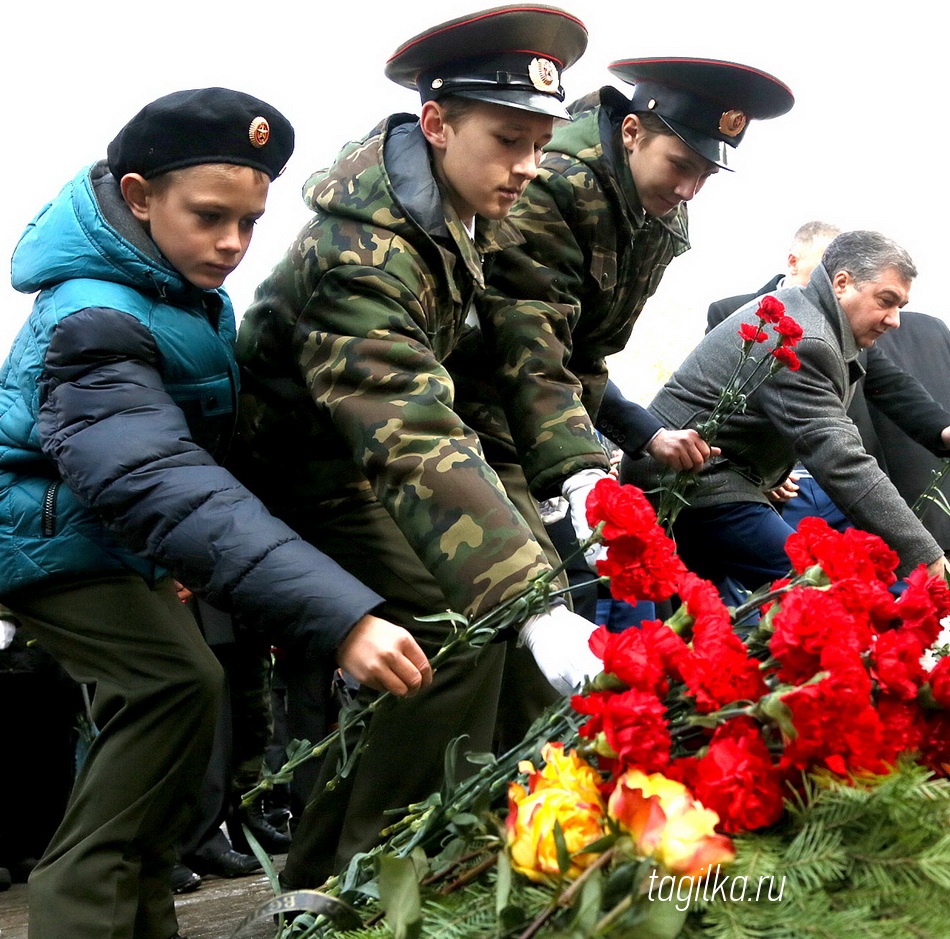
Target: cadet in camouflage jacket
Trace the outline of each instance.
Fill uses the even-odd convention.
[[[542,496],[556,493],[564,479],[585,468],[609,469],[607,458],[593,431],[607,385],[606,357],[624,349],[643,306],[656,289],[670,261],[689,249],[686,204],[662,219],[644,213],[619,136],[619,125],[629,110],[630,100],[609,85],[570,106],[575,120],[556,129],[538,175],[511,214],[526,242],[494,258],[490,272],[489,302],[484,304],[480,323],[498,361],[495,390],[483,379],[479,388],[474,380],[485,371],[475,341],[465,343],[464,352],[449,363],[454,375],[464,376],[464,398],[495,406],[472,409],[471,416],[478,429],[517,447],[531,490]],[[644,409],[625,402],[638,415],[637,441],[625,441],[619,425],[602,428],[606,436],[628,448],[640,449],[661,426]]]
[[[347,146],[330,169],[314,174],[305,186],[305,201],[317,213],[263,285],[241,324],[237,354],[242,367],[244,432],[257,465],[249,482],[274,512],[305,532],[326,525],[327,512],[380,501],[455,609],[467,615],[481,614],[522,589],[529,578],[549,568],[543,551],[485,459],[478,438],[455,413],[453,383],[442,362],[455,346],[476,295],[484,286],[481,257],[520,240],[511,223],[476,219],[475,244],[441,193],[429,169],[425,139],[414,115],[392,115],[363,140]]]
[[[521,239],[505,216],[536,170],[539,146],[550,137],[555,116],[567,117],[559,76],[586,48],[587,32],[578,20],[555,8],[508,6],[443,23],[404,43],[387,62],[386,76],[421,95],[422,113],[392,115],[364,139],[346,146],[330,169],[313,175],[304,192],[314,216],[262,287],[242,324],[237,345],[245,395],[243,449],[261,461],[253,476],[236,467],[275,513],[384,596],[384,614],[408,628],[431,657],[454,627],[438,614],[450,609],[476,618],[516,595],[557,559],[518,465],[491,467],[477,436],[457,414],[454,384],[445,366],[484,287],[483,259]],[[377,843],[387,812],[428,797],[444,780],[446,750],[457,737],[478,752],[493,748],[503,674],[513,660],[523,659],[532,695],[505,696],[506,716],[539,709],[603,667],[588,645],[593,626],[556,600],[548,609],[514,623],[520,640],[458,651],[439,665],[430,687],[398,707],[375,712],[359,763],[340,785],[327,786],[341,752],[333,754],[297,827],[281,880],[287,888],[316,886],[340,863]]]
[[[728,152],[741,142],[750,121],[776,117],[793,107],[792,92],[776,78],[753,67],[718,60],[670,57],[615,60],[607,69],[634,89],[630,99],[610,85],[572,105],[572,125],[558,129],[546,150],[543,169],[511,216],[527,241],[498,255],[488,278],[496,295],[481,318],[485,337],[500,367],[495,378],[515,446],[533,491],[543,496],[561,492],[569,501],[576,531],[584,532],[583,498],[605,466],[592,425],[631,456],[646,450],[678,469],[698,469],[711,452],[693,433],[666,432],[644,408],[626,400],[608,380],[605,358],[623,349],[647,300],[653,295],[671,260],[689,249],[686,204],[713,174],[727,166]],[[498,420],[494,434],[504,440],[503,421]]]

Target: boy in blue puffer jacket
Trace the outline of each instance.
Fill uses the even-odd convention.
[[[0,600],[77,681],[95,685],[94,717],[99,733],[74,788],[64,820],[30,880],[30,938],[38,939],[171,939],[178,928],[167,875],[208,761],[222,684],[221,669],[176,590],[175,579],[252,627],[267,629],[275,641],[304,655],[332,656],[361,683],[407,695],[431,682],[430,664],[408,632],[372,614],[382,599],[278,521],[218,463],[230,438],[237,392],[233,309],[221,285],[245,254],[270,185],[293,152],[293,128],[280,112],[261,100],[229,89],[213,88],[172,93],[143,108],[108,146],[108,158],[82,170],[28,226],[13,255],[13,285],[23,292],[40,292],[0,374]]]

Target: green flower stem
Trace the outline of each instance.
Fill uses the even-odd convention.
[[[601,918],[593,927],[592,936],[603,935],[616,922],[632,908],[634,901],[633,896],[629,893]]]
[[[712,447],[720,429],[735,414],[744,411],[749,397],[770,377],[784,366],[770,354],[756,360],[751,357],[752,348],[757,344],[750,340],[743,342],[739,359],[729,380],[720,394],[708,418],[696,427],[697,434]],[[681,470],[676,472],[671,482],[663,486],[657,511],[657,521],[669,532],[680,511],[689,504],[686,495],[695,482],[697,474],[694,470]],[[755,363],[751,371],[742,379],[742,372],[750,360]],[[779,336],[773,351],[783,345],[785,337]],[[766,321],[762,320],[759,328],[763,329]],[[761,374],[767,362],[769,367]]]
[[[950,472],[950,459],[944,459],[940,469],[932,474],[931,480],[927,487],[917,498],[911,507],[915,515],[920,518],[927,507],[926,503],[936,503],[946,514],[950,514],[950,506],[940,487]]]
[[[533,578],[523,590],[472,622],[457,614],[446,613],[422,618],[427,620],[448,619],[464,624],[461,628],[452,632],[431,660],[433,672],[458,650],[464,648],[479,648],[487,644],[504,629],[522,624],[529,618],[550,609],[551,600],[571,592],[575,587],[557,588],[554,583],[574,558],[582,554],[595,543],[601,543],[602,522],[575,553],[562,561],[560,565]],[[359,753],[365,745],[369,720],[376,711],[392,705],[399,700],[389,692],[383,692],[361,708],[344,708],[341,714],[340,726],[312,747],[307,740],[277,771],[265,773],[259,784],[242,795],[242,805],[252,804],[276,785],[289,782],[297,769],[306,762],[323,755],[339,740],[346,729],[363,724],[363,731],[354,748]],[[327,787],[337,786],[342,775],[338,773]],[[596,578],[589,583],[604,582],[606,578]]]
[[[458,889],[462,888],[475,881],[483,874],[497,864],[498,860],[498,853],[492,853],[477,864],[465,871],[449,883],[444,885],[439,891],[440,894],[446,895]]]

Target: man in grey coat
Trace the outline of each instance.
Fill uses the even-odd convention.
[[[715,438],[722,454],[706,464],[685,496],[689,504],[679,514],[673,528],[681,557],[695,572],[717,583],[730,575],[750,590],[788,573],[790,565],[783,546],[792,530],[770,504],[767,492],[781,484],[799,459],[856,526],[882,537],[899,556],[901,577],[921,563],[934,575],[943,571],[943,550],[920,523],[875,460],[865,450],[856,427],[846,414],[856,382],[864,372],[857,355],[890,329],[897,328],[917,270],[907,251],[878,232],[852,231],[833,239],[807,285],[776,290],[774,294],[805,333],[795,349],[802,366],[797,370],[782,368],[750,394],[745,410],[728,419]],[[657,394],[648,409],[669,428],[696,427],[709,417],[739,358],[741,342],[736,334],[741,322],[757,323],[755,300],[707,334]],[[929,449],[944,452],[950,447],[950,426],[946,426],[946,412],[924,393],[920,399],[921,427],[917,440]],[[640,460],[624,459],[621,478],[649,491],[671,481],[663,466],[648,457]]]

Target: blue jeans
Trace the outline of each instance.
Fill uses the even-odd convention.
[[[815,516],[822,518],[833,528],[840,532],[853,526],[847,518],[808,472],[802,466],[796,466],[792,472],[799,476],[798,481],[799,491],[797,496],[784,504],[781,510],[782,518],[793,528],[797,529],[799,523],[804,517]]]
[[[616,633],[631,627],[638,626],[642,621],[656,618],[656,605],[651,601],[643,601],[633,604],[607,597],[597,598],[596,611],[596,624],[605,625],[608,631]]]
[[[698,575],[716,584],[721,593],[728,590],[727,578],[737,582],[747,590],[754,590],[775,579],[786,576],[792,568],[784,547],[793,530],[777,511],[766,504],[753,502],[737,502],[703,508],[683,509],[673,527],[678,553],[688,568]]]

